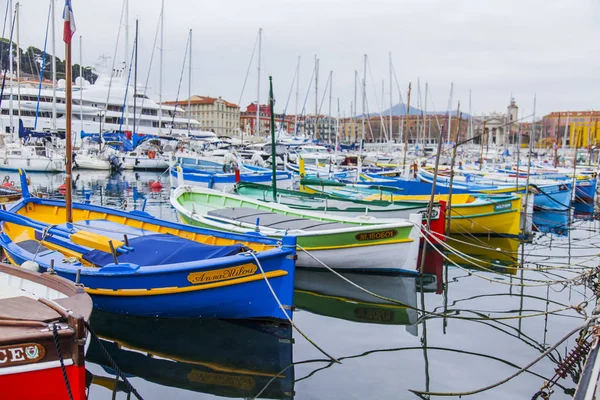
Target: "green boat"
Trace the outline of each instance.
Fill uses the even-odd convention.
[[[324,193],[308,193],[296,190],[277,189],[274,200],[272,186],[261,184],[241,182],[234,187],[235,193],[247,197],[266,202],[274,202],[286,205],[294,209],[304,210],[348,217],[353,217],[367,215],[377,218],[395,218],[408,219],[410,214],[419,213],[426,216],[428,204],[423,202],[399,202],[381,201],[383,202],[345,199]],[[435,204],[432,211],[432,219],[437,219],[441,216],[439,204]]]
[[[415,274],[419,245],[420,226],[423,218],[419,213],[411,215],[410,220],[392,219],[378,219],[367,216],[347,218],[295,209],[276,203],[268,203],[234,194],[225,193],[201,187],[181,186],[174,191],[171,197],[171,204],[176,210],[181,221],[191,225],[226,231],[244,233],[253,232],[273,238],[280,239],[287,235],[296,236],[299,249],[297,267],[324,268],[316,258],[330,267],[337,269],[371,271],[404,271]]]

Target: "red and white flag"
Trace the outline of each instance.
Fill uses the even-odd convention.
[[[64,12],[63,10],[64,28],[63,39],[65,43],[70,44],[72,37],[76,30],[76,28],[71,1],[72,0],[66,0],[65,5]]]

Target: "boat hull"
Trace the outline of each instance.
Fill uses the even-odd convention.
[[[69,398],[61,368],[57,361],[52,363],[33,364],[31,369],[22,372],[6,373],[0,370],[0,387],[2,387],[2,398],[9,399],[58,399]],[[67,365],[65,368],[74,400],[83,400],[87,399],[85,388],[86,384],[85,366]],[[65,360],[65,363],[73,362],[70,360]],[[42,369],[33,369],[34,366]],[[18,369],[22,371],[23,367]]]

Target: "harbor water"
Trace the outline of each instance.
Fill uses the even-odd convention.
[[[90,399],[136,398],[128,384],[116,378],[116,368],[103,353],[105,348],[133,388],[145,399],[214,399],[227,398],[322,399],[399,399],[442,398],[413,392],[457,393],[474,391],[496,383],[516,373],[573,330],[582,325],[584,313],[591,313],[593,292],[575,277],[587,268],[598,266],[598,223],[594,218],[593,205],[580,205],[572,212],[534,214],[537,231],[530,242],[522,245],[514,239],[473,237],[462,234],[447,241],[454,251],[430,249],[424,257],[424,276],[344,274],[346,278],[369,291],[397,300],[393,304],[365,293],[328,271],[297,271],[294,322],[313,342],[339,362],[334,362],[289,326],[246,321],[150,319],[113,315],[94,311],[90,322],[100,341],[91,340],[86,362]],[[74,200],[129,210],[142,209],[161,219],[177,220],[169,202],[168,174],[153,172],[127,172],[116,174],[83,171],[74,173]],[[555,373],[556,367],[575,346],[575,334],[528,370],[505,383],[467,398],[477,399],[530,399]],[[29,174],[32,189],[42,195],[61,197],[62,174]],[[576,366],[554,385],[552,399],[569,399],[575,390],[580,366]],[[10,173],[10,180],[17,181],[17,175]],[[570,280],[550,286],[546,283]]]

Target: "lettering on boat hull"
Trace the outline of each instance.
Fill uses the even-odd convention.
[[[190,283],[197,284],[215,282],[252,275],[257,271],[257,265],[250,263],[223,269],[201,272],[190,273],[187,278]]]
[[[46,354],[46,350],[42,345],[35,343],[25,343],[23,344],[18,344],[0,347],[0,368],[11,366],[34,363],[42,359]]]
[[[360,233],[355,236],[356,240],[360,241],[364,241],[379,240],[393,238],[398,234],[398,230],[386,230],[382,231],[379,231],[363,233]]]

